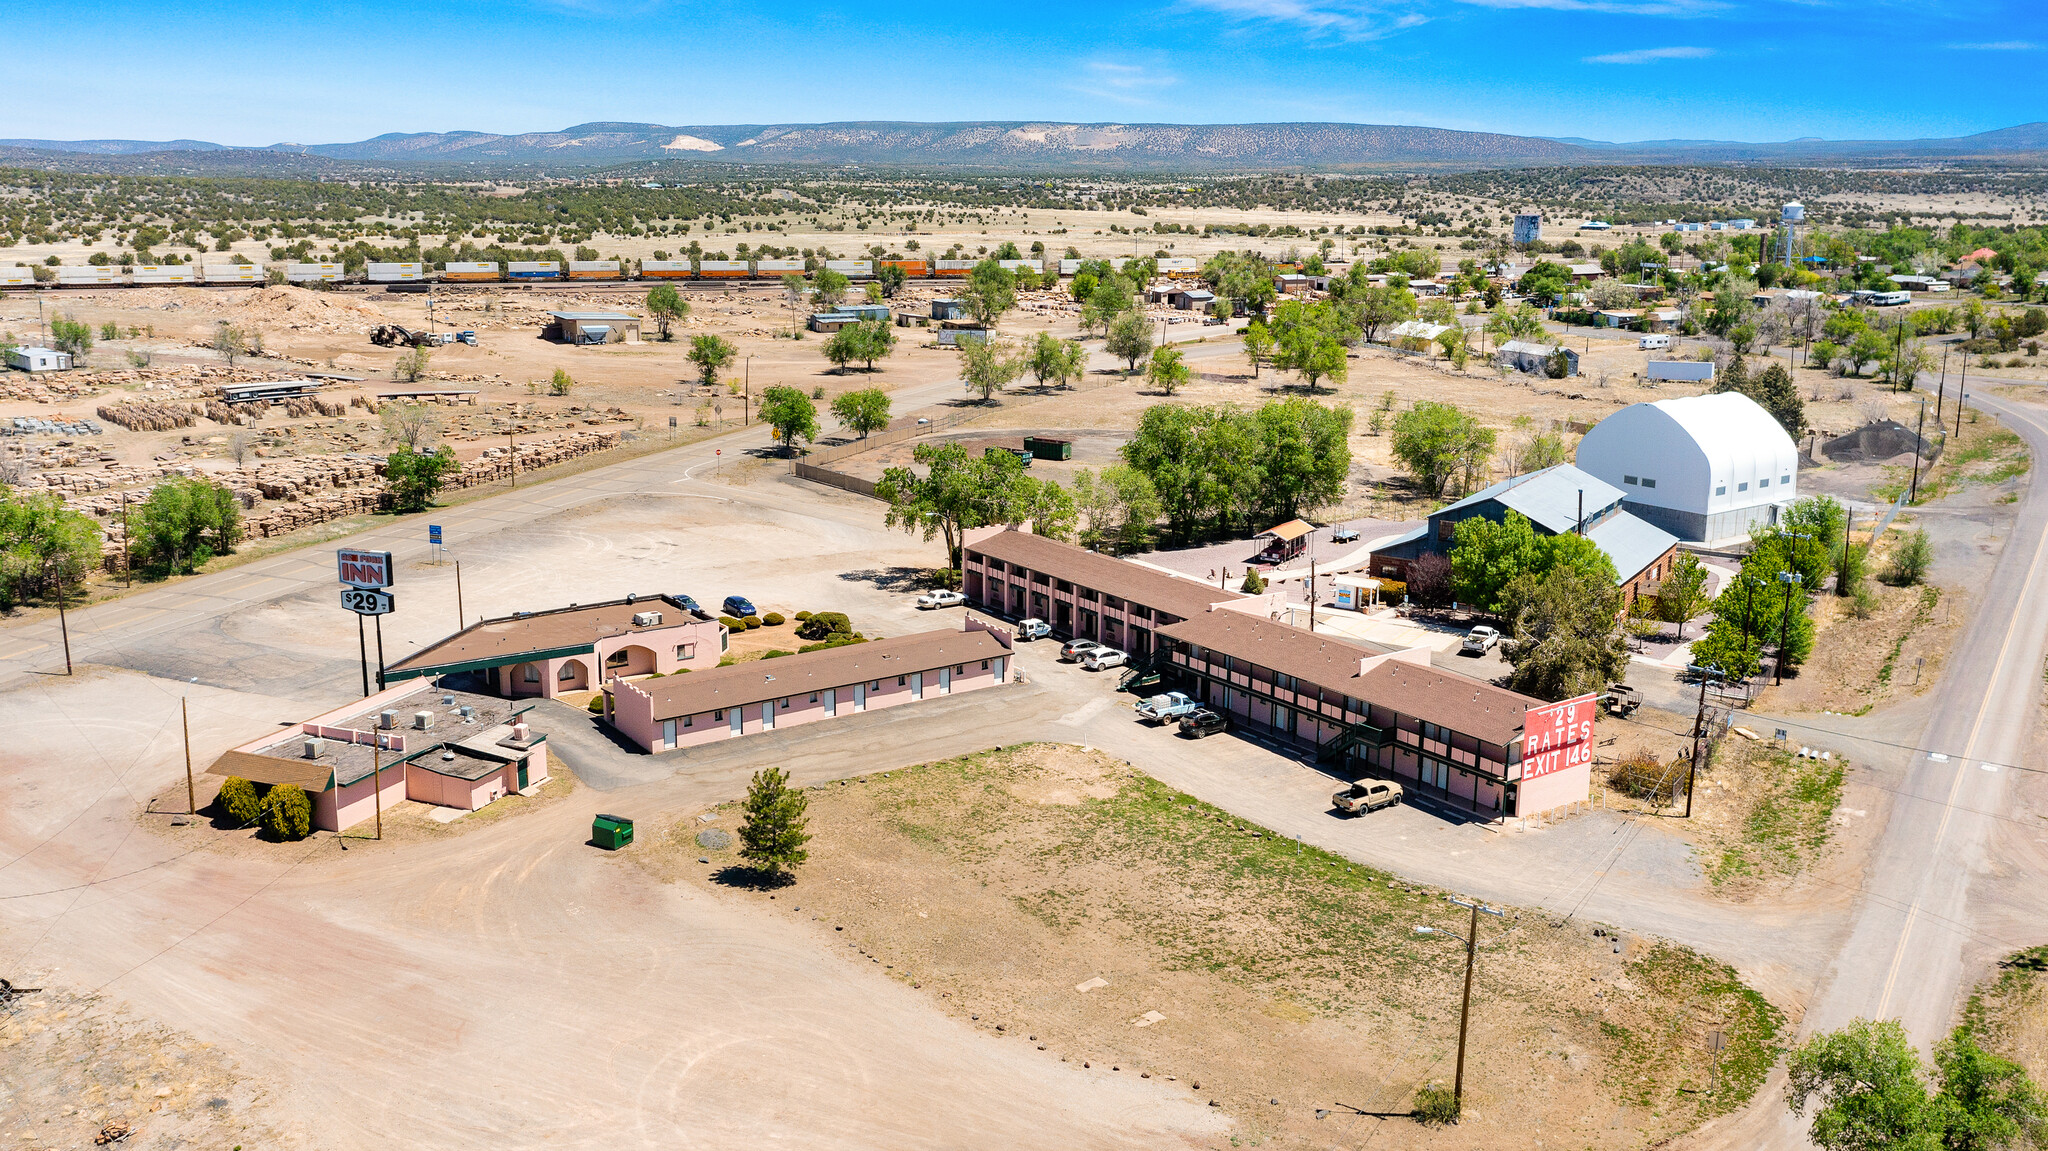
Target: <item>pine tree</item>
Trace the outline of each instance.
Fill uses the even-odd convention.
[[[788,788],[788,774],[777,768],[766,768],[754,774],[744,806],[744,820],[738,832],[742,843],[740,855],[771,877],[780,878],[785,869],[804,864],[809,856],[803,845],[811,838],[805,831],[806,795],[800,790]]]

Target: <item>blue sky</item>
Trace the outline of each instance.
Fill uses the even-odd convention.
[[[1679,137],[1759,140],[1952,136],[2048,118],[2048,4],[2040,0],[1213,0],[986,3],[734,3],[691,0],[455,0],[418,4],[104,1],[93,5],[36,5],[9,20],[17,48],[13,72],[51,71],[58,81],[10,85],[0,105],[0,137],[198,139],[241,145],[350,141],[390,131],[546,131],[595,120],[693,124],[883,119],[1222,122],[1335,120],[1623,140]]]

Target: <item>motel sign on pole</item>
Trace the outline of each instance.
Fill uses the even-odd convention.
[[[384,687],[383,652],[381,638],[381,615],[393,610],[392,597],[380,590],[392,585],[395,573],[390,552],[344,548],[337,550],[337,569],[339,581],[344,585],[343,605],[358,615],[359,651],[361,656],[363,693],[366,698],[370,694],[366,635],[362,621],[365,615],[372,615],[376,622],[379,655],[378,690]]]

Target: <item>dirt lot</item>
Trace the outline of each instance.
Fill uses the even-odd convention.
[[[1435,1132],[1402,1117],[1417,1086],[1451,1078],[1460,973],[1456,943],[1413,934],[1417,922],[1463,932],[1466,915],[1435,890],[1404,883],[1224,815],[1098,751],[1032,743],[810,791],[810,860],[792,887],[760,886],[712,828],[732,826],[730,804],[710,823],[691,816],[651,839],[639,859],[662,875],[761,914],[805,925],[820,946],[856,954],[989,1036],[1055,1053],[1075,1071],[1167,1079],[1239,1120],[1247,1140],[1314,1147],[1379,1135],[1394,1146],[1468,1147],[1528,1136],[1590,1147],[1637,1147],[1739,1105],[1756,1087],[1777,1046],[1780,1015],[1713,961],[1649,939],[1611,940],[1532,912],[1485,920],[1465,1124]],[[1704,1031],[1717,1025],[1731,1032],[1719,1089],[1708,1094]]]

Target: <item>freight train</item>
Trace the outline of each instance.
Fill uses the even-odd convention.
[[[775,281],[788,274],[807,274],[806,261],[798,259],[721,260],[647,260],[635,261],[567,261],[461,262],[449,261],[438,270],[419,262],[372,262],[359,274],[351,275],[341,263],[157,265],[94,265],[53,267],[54,280],[38,284],[30,267],[0,265],[0,287],[109,287],[189,284],[222,285],[267,283],[274,268],[289,283],[366,283],[370,284],[632,282],[658,280],[695,281]],[[884,265],[899,268],[908,279],[964,279],[980,260],[825,260],[822,266],[857,280],[873,279]],[[1198,262],[1191,258],[1158,259],[1161,274],[1183,276],[1198,272]],[[1032,259],[999,260],[1005,269],[1043,273],[1045,262]],[[1072,276],[1082,261],[1069,259],[1057,262],[1058,274]],[[1126,258],[1109,261],[1120,267]]]

